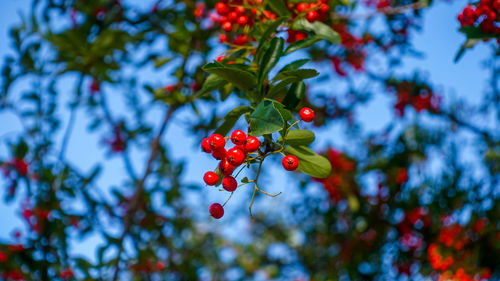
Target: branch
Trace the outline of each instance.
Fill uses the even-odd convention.
[[[152,141],[150,145],[151,151],[148,161],[147,160],[146,168],[142,177],[137,184],[136,190],[132,198],[131,198],[129,207],[123,219],[124,228],[121,236],[119,239],[119,250],[117,256],[113,278],[114,281],[118,280],[119,266],[121,253],[123,252],[123,242],[125,238],[128,234],[131,226],[131,219],[133,215],[137,210],[139,206],[141,195],[144,190],[144,186],[147,179],[152,171],[153,163],[157,155],[160,145],[161,138],[165,131],[168,123],[172,115],[177,108],[175,107],[170,107],[166,113],[160,128],[156,137]]]
[[[101,90],[100,94],[101,98],[101,106],[105,115],[106,120],[110,123],[111,127],[114,128],[116,124],[115,123],[113,119],[110,111],[107,105],[106,99],[104,94]],[[123,160],[128,173],[132,178],[134,182],[137,181],[137,177],[133,168],[131,164],[131,162],[126,150],[122,152]]]
[[[412,11],[421,9],[427,7],[428,5],[419,1],[415,3],[407,5],[395,7],[389,7],[378,9],[374,12],[362,14],[333,14],[332,17],[334,19],[368,19],[376,16],[380,14],[391,15],[401,14],[407,11]]]

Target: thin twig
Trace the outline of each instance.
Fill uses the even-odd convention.
[[[172,115],[176,109],[176,107],[170,107],[166,113],[160,128],[154,140],[150,143],[151,152],[148,160],[146,166],[146,168],[142,177],[137,184],[136,190],[132,198],[131,198],[129,207],[123,219],[123,232],[119,240],[119,250],[117,256],[113,278],[112,280],[116,281],[118,277],[119,269],[120,257],[123,250],[123,243],[126,236],[127,236],[131,226],[131,219],[138,208],[141,196],[144,189],[145,182],[152,171],[153,164],[158,152],[160,145],[161,138],[165,131],[168,123]]]
[[[416,2],[418,3],[415,3],[403,6],[395,7],[388,7],[380,9],[379,9],[375,12],[368,13],[362,14],[333,14],[332,17],[334,19],[368,19],[376,16],[380,14],[391,15],[401,14],[407,11],[418,10],[426,7],[429,6],[425,4],[420,2]]]
[[[115,128],[116,124],[112,117],[111,113],[107,105],[107,103],[106,98],[103,92],[101,91],[100,95],[101,99],[101,106],[104,113],[106,119],[113,129]],[[127,153],[128,150],[124,150],[121,154],[122,154],[124,163],[127,170],[127,171],[135,183],[136,180],[137,182],[137,177],[135,172],[131,163],[131,161]]]

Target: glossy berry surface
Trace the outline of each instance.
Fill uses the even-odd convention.
[[[217,203],[214,203],[210,205],[209,210],[211,216],[216,219],[220,219],[224,214],[224,210],[221,204]]]
[[[246,143],[247,137],[245,133],[243,131],[239,130],[235,130],[231,135],[231,141],[236,145],[243,145]]]
[[[312,122],[314,119],[314,111],[312,109],[305,107],[301,109],[299,113],[301,119],[305,122]]]
[[[245,158],[245,153],[241,150],[237,148],[233,148],[229,150],[228,150],[226,154],[226,158],[228,162],[232,165],[236,167],[241,165],[244,162]]]
[[[306,15],[306,19],[311,23],[315,22],[316,21],[318,17],[318,13],[315,11],[309,11]]]
[[[234,166],[230,164],[230,162],[226,159],[224,160],[222,160],[219,164],[219,169],[222,174],[226,176],[230,176],[234,170]]]
[[[300,13],[307,11],[309,9],[309,5],[310,4],[306,3],[302,2],[304,3],[299,3],[297,6],[297,11]]]
[[[217,184],[219,177],[215,172],[209,171],[207,172],[206,172],[203,178],[205,183],[208,185],[212,186]]]
[[[201,144],[202,151],[206,153],[212,153],[212,149],[210,145],[209,140],[208,138],[204,138]]]
[[[298,158],[292,155],[287,155],[289,156],[285,156],[282,161],[282,164],[285,170],[289,171],[293,171],[297,169],[299,163]]]
[[[223,178],[222,183],[223,188],[228,191],[231,192],[235,191],[237,187],[237,182],[235,178],[231,176],[227,176]]]
[[[226,158],[226,150],[223,148],[219,148],[221,149],[217,149],[212,152],[212,157],[213,157],[218,160],[222,160]]]
[[[245,146],[245,150],[248,152],[253,152],[257,151],[260,146],[260,142],[257,138],[253,136],[249,136],[246,141]]]
[[[219,134],[212,134],[209,138],[209,144],[213,151],[222,148],[224,148],[226,142],[223,136]]]

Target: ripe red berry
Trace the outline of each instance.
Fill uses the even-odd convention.
[[[242,145],[246,143],[247,137],[245,133],[243,131],[239,130],[235,130],[231,135],[231,141],[236,145]]]
[[[247,24],[248,20],[249,19],[245,16],[240,16],[239,18],[238,16],[237,22],[239,25],[243,25]]]
[[[221,204],[217,203],[214,203],[210,205],[209,210],[211,216],[216,219],[220,219],[224,214],[224,210]]]
[[[306,15],[306,19],[311,23],[315,22],[316,21],[318,17],[318,13],[317,12],[313,10],[314,11],[309,11]]]
[[[246,10],[244,6],[236,6],[238,7],[234,7],[236,8],[234,9],[237,14],[240,15],[244,15],[246,14]]]
[[[314,119],[314,111],[312,109],[305,107],[301,109],[299,113],[301,119],[305,122],[312,122]]]
[[[299,163],[297,157],[296,157],[292,155],[288,155],[284,157],[282,161],[282,164],[285,170],[289,171],[293,171],[297,169]]]
[[[235,178],[231,176],[227,176],[223,178],[222,183],[223,188],[228,191],[231,192],[235,191],[237,187],[237,182]]]
[[[225,3],[219,2],[215,5],[215,8],[218,14],[220,15],[224,15],[228,13],[229,12],[229,8]]]
[[[202,151],[206,153],[211,153],[212,151],[209,141],[209,139],[208,138],[204,138],[201,144]]]
[[[212,186],[217,184],[218,180],[219,180],[219,176],[215,172],[209,171],[207,172],[206,172],[203,178],[205,183],[208,185]]]
[[[226,154],[227,152],[224,148],[220,148],[220,149],[213,150],[212,154],[212,158],[213,157],[217,160],[222,160],[226,158]]]
[[[222,28],[227,32],[230,32],[232,29],[232,23],[230,21],[226,21],[222,24]]]
[[[217,150],[218,149],[224,148],[225,144],[225,140],[223,136],[219,134],[212,134],[209,138],[209,143],[213,151]]]
[[[233,22],[233,23],[237,21],[238,16],[236,12],[230,12],[227,17],[229,21]]]
[[[257,138],[253,136],[248,136],[245,145],[245,150],[248,152],[253,152],[257,151],[260,146],[260,142]]]
[[[297,6],[297,11],[300,13],[304,12],[309,9],[309,4],[307,3],[299,3]]]
[[[158,261],[156,265],[156,266],[159,271],[163,271],[166,267],[165,265],[162,261]]]
[[[239,149],[237,148],[233,148],[229,150],[228,150],[226,154],[226,158],[228,162],[232,165],[236,167],[241,165],[244,162],[245,158],[245,153]]]
[[[219,41],[220,43],[224,43],[227,42],[228,37],[227,36],[226,34],[220,34],[219,37]]]
[[[234,167],[226,158],[219,163],[219,171],[225,176],[229,176],[233,173],[234,169]]]

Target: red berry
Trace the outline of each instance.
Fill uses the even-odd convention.
[[[318,17],[318,13],[317,12],[313,10],[314,11],[309,11],[306,15],[306,19],[311,23],[315,22],[316,21]]]
[[[310,122],[314,120],[314,111],[312,109],[305,107],[301,109],[299,113],[301,119],[305,122]]]
[[[224,210],[222,206],[218,203],[214,203],[210,205],[209,210],[211,216],[216,219],[220,219],[224,214]]]
[[[282,164],[285,170],[289,171],[293,171],[297,169],[299,163],[297,157],[296,157],[292,155],[287,155],[289,156],[285,156],[282,161]]]
[[[247,137],[245,133],[243,131],[239,130],[235,130],[231,135],[231,141],[236,145],[242,145],[246,143]]]
[[[204,138],[201,144],[202,151],[206,153],[211,153],[212,151],[209,141],[209,139],[208,138]]]
[[[240,16],[239,18],[238,16],[237,22],[239,25],[243,25],[247,24],[248,20],[249,19],[245,16]]]
[[[218,149],[224,148],[225,144],[225,140],[223,136],[219,134],[212,134],[209,138],[209,143],[213,151],[217,150]]]
[[[165,265],[162,261],[158,261],[156,265],[156,266],[159,271],[163,271],[165,269]]]
[[[326,14],[328,12],[329,8],[330,7],[326,4],[321,4],[320,8],[320,12],[324,14]]]
[[[235,145],[234,148],[240,149],[246,156],[247,152],[245,148],[245,147],[244,143],[243,145]]]
[[[232,23],[230,21],[226,21],[222,24],[222,28],[227,32],[230,32],[232,29]]]
[[[227,15],[229,16],[227,17],[229,21],[234,22],[236,22],[238,17],[237,13],[235,12],[231,12]]]
[[[205,183],[208,185],[212,186],[217,184],[219,177],[215,172],[209,171],[207,172],[206,172],[203,178]]]
[[[226,176],[230,176],[233,172],[234,171],[234,167],[226,158],[219,163],[219,170],[222,174]]]
[[[226,34],[220,34],[219,37],[219,42],[222,43],[227,42],[228,37],[227,36]]]
[[[300,13],[304,12],[309,9],[309,4],[307,3],[299,3],[297,6],[297,11]]]
[[[228,13],[229,11],[229,7],[224,3],[220,2],[216,4],[215,7],[216,10],[219,15],[224,15]]]
[[[231,176],[227,176],[223,178],[222,183],[223,188],[228,191],[231,192],[235,191],[237,187],[237,182],[235,178]]]
[[[237,148],[233,148],[229,150],[228,150],[226,154],[226,158],[228,162],[232,165],[236,167],[241,165],[244,162],[245,158],[245,153],[239,149]]]
[[[241,6],[237,6],[236,8],[235,6],[235,12],[239,15],[244,15],[246,14],[246,10],[245,7]]]
[[[245,150],[248,152],[253,152],[257,151],[260,146],[260,142],[257,138],[253,136],[248,136],[245,145]]]
[[[223,148],[219,148],[221,149],[217,149],[212,152],[212,157],[213,157],[217,160],[222,160],[226,158],[226,155],[227,151]]]

